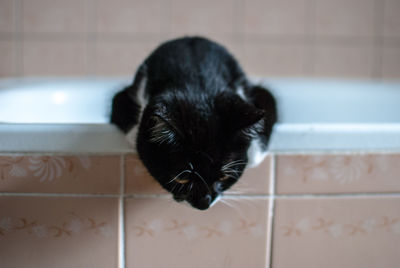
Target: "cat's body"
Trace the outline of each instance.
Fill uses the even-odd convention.
[[[198,209],[207,209],[221,194],[238,180],[246,166],[254,166],[261,162],[266,153],[269,138],[277,116],[274,98],[267,90],[251,84],[236,61],[222,46],[203,38],[191,38],[187,37],[166,42],[156,49],[138,69],[133,84],[114,96],[111,121],[127,134],[128,139],[135,147],[141,159],[153,177],[167,190],[171,192],[177,201],[185,200]]]

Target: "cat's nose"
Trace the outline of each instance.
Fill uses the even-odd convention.
[[[207,194],[199,200],[200,202],[199,201],[198,208],[200,209],[204,209],[202,210],[208,209],[212,201],[212,198],[210,194]]]

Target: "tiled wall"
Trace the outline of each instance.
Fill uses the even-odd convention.
[[[201,34],[223,42],[236,56],[250,75],[277,76],[343,77],[381,79],[400,78],[400,0],[202,0],[118,0],[114,1],[102,0],[0,0],[0,76],[48,76],[125,75],[132,76],[136,68],[146,55],[162,41],[187,34]]]
[[[1,155],[0,160],[0,258],[2,267],[138,267],[203,267],[216,268],[233,267],[270,268],[289,267],[310,268],[331,267],[396,268],[400,262],[400,154],[368,153],[370,154],[271,154],[259,167],[246,171],[239,183],[214,206],[206,211],[200,211],[175,202],[148,174],[135,155]]]

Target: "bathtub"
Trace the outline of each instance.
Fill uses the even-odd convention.
[[[279,106],[279,122],[275,127],[270,146],[270,151],[333,150],[397,150],[400,146],[399,134],[400,128],[400,83],[389,83],[354,81],[295,79],[270,79],[266,80],[254,79],[272,90],[277,99]],[[0,81],[0,123],[0,142],[2,151],[37,150],[98,151],[125,152],[130,150],[126,142],[114,127],[109,125],[110,103],[113,94],[130,83],[130,79],[103,79],[99,78],[81,79],[32,79],[4,79]],[[68,137],[72,133],[78,135],[83,144],[69,141]],[[36,138],[40,132],[46,145]],[[26,140],[25,134],[32,138]]]
[[[387,267],[397,267],[400,257],[396,249],[400,248],[400,126],[400,82],[382,82],[315,79],[254,79],[274,92],[279,104],[279,122],[274,128],[269,147],[269,154],[261,165],[253,169],[248,169],[238,183],[224,195],[221,201],[207,211],[200,212],[175,202],[150,176],[122,134],[113,126],[109,124],[110,100],[115,92],[132,82],[124,78],[26,78],[0,80],[0,258],[6,267],[24,266],[25,260],[16,256],[28,256],[30,265],[47,267],[50,259],[68,256],[73,266],[95,267],[94,258],[106,267],[189,267],[198,261],[209,267]],[[90,254],[80,254],[86,249],[90,247]],[[243,254],[243,248],[253,249]]]

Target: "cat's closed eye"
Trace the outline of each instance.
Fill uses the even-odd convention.
[[[178,178],[174,180],[175,182],[181,184],[185,184],[189,182],[191,180],[187,179],[182,179]]]
[[[219,177],[219,181],[225,181],[229,179],[231,177],[227,175],[224,176],[220,178]]]

